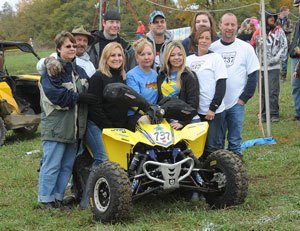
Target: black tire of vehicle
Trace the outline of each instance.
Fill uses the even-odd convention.
[[[233,153],[229,151],[225,150],[219,150],[214,152],[209,155],[204,163],[204,168],[209,169],[214,169],[217,173],[220,181],[224,181],[220,183],[225,184],[221,192],[205,193],[204,196],[206,198],[206,202],[214,209],[218,209],[241,204],[244,203],[246,197],[248,193],[248,178],[247,173],[242,161]],[[209,182],[215,177],[210,173],[204,173],[202,176],[205,182]],[[217,183],[211,188],[217,189],[218,185]]]
[[[96,220],[103,222],[108,222],[113,223],[121,221],[128,216],[128,214],[132,198],[131,195],[131,191],[130,182],[127,174],[123,168],[121,168],[119,164],[112,162],[107,161],[92,169],[90,177],[91,177],[91,183],[85,187],[92,187],[90,190],[91,194],[90,194],[92,210]]]
[[[4,143],[6,135],[6,133],[7,131],[3,120],[0,116],[0,146]]]
[[[37,130],[39,125],[29,125],[31,126],[27,126],[20,128],[16,129],[13,131],[19,134],[34,134]],[[35,113],[33,109],[32,108],[28,108],[28,110],[27,108],[25,114],[31,115],[35,115]]]

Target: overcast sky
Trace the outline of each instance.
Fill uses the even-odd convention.
[[[5,2],[7,2],[14,8],[12,9],[16,9],[15,4],[19,2],[21,0],[0,0],[0,10],[2,10],[2,7]]]

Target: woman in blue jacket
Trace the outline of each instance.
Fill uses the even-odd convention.
[[[38,198],[41,209],[54,209],[61,206],[61,203],[64,197],[65,189],[70,178],[78,147],[78,141],[83,138],[85,132],[87,116],[87,103],[95,103],[94,97],[86,92],[88,86],[87,75],[83,69],[76,65],[75,61],[76,51],[76,41],[72,34],[68,32],[61,32],[55,37],[56,48],[58,59],[63,67],[63,71],[56,76],[52,76],[45,71],[41,77],[40,88],[42,112],[41,115],[41,134],[43,146],[43,154],[39,177]]]

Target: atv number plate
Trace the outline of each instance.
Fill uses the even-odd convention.
[[[169,132],[159,131],[157,131],[153,133],[152,134],[154,138],[154,141],[158,144],[165,146],[167,146],[172,143],[171,137],[171,133]]]

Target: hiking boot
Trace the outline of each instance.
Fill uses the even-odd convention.
[[[300,116],[294,116],[293,121],[300,121]]]
[[[77,202],[75,195],[68,195],[70,196],[65,196],[62,202],[62,205],[65,206],[72,206],[78,203]]]
[[[286,81],[286,73],[282,73],[281,76],[281,81],[284,82]]]
[[[65,206],[64,201],[60,200],[55,200],[55,204],[56,208],[60,209],[62,211],[66,211],[71,210],[71,206],[70,205],[66,205]]]
[[[199,195],[199,193],[197,192],[193,192],[192,196],[190,200],[192,202],[198,202],[200,200]]]
[[[57,209],[58,208],[55,202],[42,202],[40,203],[36,206],[34,207],[35,209],[48,210],[52,211]]]
[[[271,117],[271,122],[279,122],[279,117],[275,116]]]

